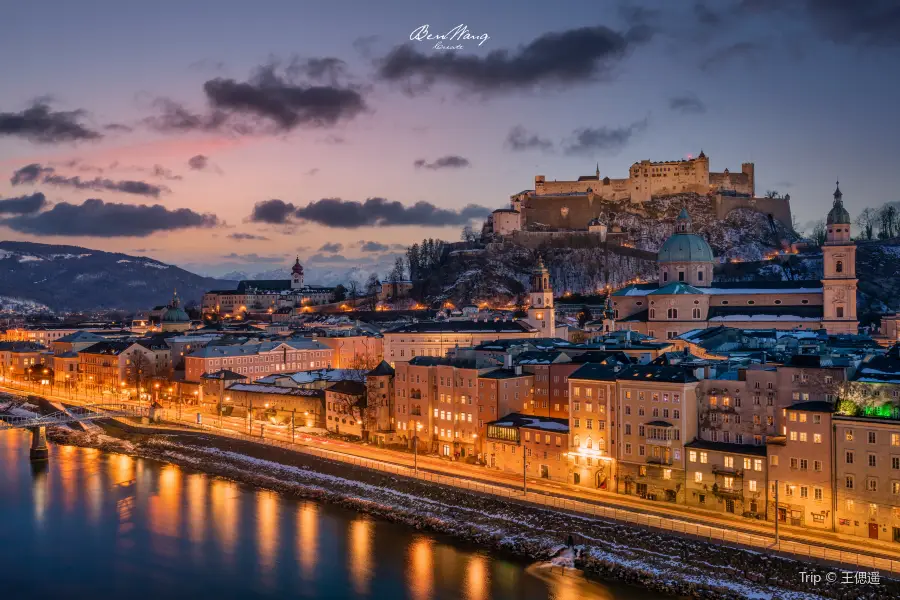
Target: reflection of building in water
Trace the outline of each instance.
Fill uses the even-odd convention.
[[[155,545],[168,543],[168,538],[173,538],[178,536],[180,532],[180,519],[179,500],[181,493],[182,473],[176,465],[167,465],[158,474],[158,494],[150,496],[148,509],[149,521],[149,529],[154,535],[152,543]],[[161,540],[156,536],[161,536]]]
[[[213,481],[211,494],[212,500],[212,514],[216,535],[223,549],[227,561],[233,561],[236,542],[240,499],[240,491],[236,484],[217,479]]]
[[[187,513],[188,517],[188,532],[189,538],[194,544],[195,551],[202,549],[197,545],[204,541],[206,529],[207,519],[206,509],[208,480],[205,475],[199,474],[193,474],[188,476],[186,484],[188,499]]]
[[[268,491],[259,491],[256,495],[257,517],[257,543],[260,563],[264,571],[271,571],[275,566],[276,552],[278,545],[278,514],[279,504],[278,497],[275,493]],[[271,583],[272,579],[263,574],[264,583]]]
[[[351,522],[348,530],[350,557],[349,555],[351,580],[355,592],[362,597],[368,595],[370,582],[372,575],[372,544],[373,526],[371,521],[364,516],[360,516]]]
[[[301,564],[301,572],[303,579],[309,582],[314,579],[316,563],[318,552],[318,508],[315,504],[308,502],[302,505],[298,514],[298,523],[299,533],[297,537],[298,543],[297,553]]]
[[[478,554],[473,554],[468,563],[466,570],[466,600],[487,600],[489,596],[490,577],[488,571],[488,560],[485,556]]]
[[[434,584],[433,540],[423,536],[417,536],[415,540],[409,547],[410,554],[408,576],[411,597],[415,600],[431,600]]]

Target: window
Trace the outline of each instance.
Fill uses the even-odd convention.
[[[757,490],[757,481],[755,480],[749,480],[748,485],[748,490],[752,492],[756,492]]]
[[[852,429],[845,429],[845,440],[848,441],[853,441],[854,439],[854,434]]]
[[[866,484],[867,491],[872,492],[877,492],[878,483],[877,485],[877,479],[871,477],[867,479]]]
[[[837,260],[835,264],[835,272],[838,273],[842,273],[843,271],[843,261],[841,260]]]
[[[868,443],[871,444],[875,444],[876,442],[876,432],[874,431],[869,431],[868,434]]]
[[[841,306],[837,306],[836,309],[836,317],[839,318],[843,318],[844,316],[844,308]]]
[[[772,455],[768,458],[770,458],[770,465],[773,466],[778,466],[779,460],[777,459],[779,459],[778,455]]]
[[[708,456],[707,452],[700,452],[700,462],[704,464],[708,463]]]
[[[818,472],[822,472],[822,461],[820,460],[814,460],[814,470]]]
[[[853,475],[847,475],[845,479],[845,488],[848,489],[854,489],[854,479]]]
[[[667,318],[672,319],[677,319],[678,317],[678,309],[674,308],[669,308],[667,311]]]
[[[900,457],[894,456],[891,458],[892,464],[892,469],[895,469],[900,470]]]
[[[868,466],[871,467],[876,467],[877,460],[875,454],[869,454],[868,457]]]
[[[762,471],[763,469],[763,460],[761,459],[754,459],[754,470],[757,471]]]
[[[694,479],[696,483],[702,483],[703,477],[703,473],[699,471],[698,470],[695,474]]]
[[[845,454],[845,463],[848,464],[853,464],[854,460],[854,452],[852,451],[846,451]]]
[[[696,451],[692,450],[690,451],[689,452],[689,461],[692,462],[696,462],[697,458],[697,454]]]
[[[695,319],[700,319],[701,317],[701,312],[700,308],[693,308],[692,311],[692,318]]]

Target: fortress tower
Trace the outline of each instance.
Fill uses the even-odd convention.
[[[826,241],[822,248],[823,254],[823,325],[829,334],[844,333],[857,334],[858,328],[856,298],[857,280],[855,270],[856,247],[850,236],[850,215],[843,205],[839,184],[836,184],[832,209],[828,213],[826,221]]]

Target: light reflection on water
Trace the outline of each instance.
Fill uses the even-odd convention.
[[[335,599],[484,600],[511,598],[526,600],[599,598],[621,600],[651,599],[660,597],[634,588],[604,586],[573,575],[562,576],[437,537],[327,505],[301,501],[145,459],[52,445],[49,463],[34,470],[28,460],[29,436],[18,431],[0,433],[0,456],[4,462],[0,475],[0,511],[8,526],[0,530],[0,564],[4,565],[4,584],[16,598],[82,597],[72,590],[90,590],[89,596],[128,597],[135,600],[211,597],[234,598],[294,597]],[[46,577],[46,565],[58,560],[64,555],[66,577]]]

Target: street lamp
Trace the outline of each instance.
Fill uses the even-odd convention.
[[[418,475],[417,458],[418,437],[418,433],[422,428],[421,423],[417,422],[416,427],[416,432],[414,435],[414,471],[416,476]]]

